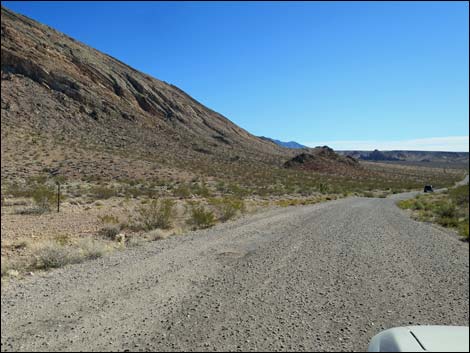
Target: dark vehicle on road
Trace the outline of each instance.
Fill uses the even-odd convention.
[[[432,192],[434,191],[432,185],[425,185],[424,187],[424,191],[425,193],[428,192]]]

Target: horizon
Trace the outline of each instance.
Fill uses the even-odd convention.
[[[433,3],[367,3],[355,2],[351,4],[282,2],[269,7],[264,3],[206,3],[196,2],[174,3],[110,3],[20,2],[5,1],[1,5],[50,26],[147,74],[175,85],[211,109],[219,112],[252,134],[285,141],[294,141],[310,147],[327,145],[337,150],[395,150],[453,152],[469,152],[468,123],[468,4],[439,2]],[[122,20],[129,22],[129,26],[120,26]],[[187,26],[170,26],[175,23],[185,23]],[[88,26],[80,26],[85,20]]]
[[[310,147],[314,146],[327,145],[331,147],[335,150],[342,151],[352,150],[363,151],[371,151],[375,150],[384,151],[418,151],[435,152],[453,152],[468,153],[469,137],[467,136],[454,136],[448,137],[394,141],[328,141],[322,144],[323,143],[310,142],[305,145]],[[351,149],[345,148],[352,145],[357,148]]]

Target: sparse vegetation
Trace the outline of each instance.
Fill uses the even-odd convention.
[[[409,209],[414,211],[414,216],[417,220],[437,223],[442,226],[456,229],[462,237],[468,241],[469,237],[469,186],[465,185],[450,189],[448,193],[440,193],[423,195],[419,195],[415,198],[398,202],[398,206],[403,209]]]
[[[245,210],[245,205],[243,200],[235,197],[225,197],[221,198],[213,198],[209,200],[210,204],[216,208],[220,214],[220,220],[223,222],[227,221],[235,217],[239,213],[243,213]]]
[[[90,195],[95,199],[108,199],[114,196],[117,196],[117,192],[114,188],[103,186],[95,186],[90,189]]]
[[[31,264],[31,268],[38,269],[43,269],[58,268],[70,264],[79,263],[89,259],[95,259],[100,257],[104,254],[105,250],[104,246],[100,243],[91,239],[84,239],[75,244],[71,245],[67,244],[62,244],[56,241],[49,241],[44,243],[39,246],[33,255],[33,263]]]
[[[1,132],[2,251],[8,258],[17,256],[37,260],[30,268],[51,268],[100,256],[103,244],[109,243],[113,246],[130,245],[147,236],[151,239],[165,238],[175,228],[205,228],[234,218],[246,211],[246,204],[258,207],[304,205],[349,196],[384,197],[389,194],[420,188],[426,183],[438,188],[452,185],[462,178],[468,164],[460,162],[460,169],[448,168],[449,164],[421,163],[430,167],[377,163],[362,163],[355,171],[332,163],[330,169],[297,170],[282,167],[295,153],[250,136],[228,120],[182,93],[177,88],[130,69],[108,57],[104,62],[102,56],[67,37],[58,40],[56,32],[30,21],[25,25],[20,17],[2,19],[2,31],[9,34],[2,37],[2,46],[9,48],[11,55],[1,56],[7,69],[3,81]],[[468,189],[465,197],[457,190],[449,193],[448,200],[435,200],[440,204],[433,207],[430,199],[422,199],[409,205],[423,217],[457,229],[468,238]],[[59,215],[50,212],[57,201],[55,182],[61,184],[64,204]],[[326,149],[328,159],[337,160],[339,156]],[[45,46],[55,60],[50,61],[44,51]],[[6,267],[15,270],[15,261],[9,261]],[[466,202],[467,214],[460,211]],[[187,124],[189,118],[198,124]]]

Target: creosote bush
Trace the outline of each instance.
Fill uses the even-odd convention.
[[[238,212],[242,213],[245,212],[245,204],[243,200],[235,197],[225,197],[223,198],[218,198],[210,199],[210,203],[217,208],[221,215],[220,220],[224,222],[236,216]]]
[[[137,230],[141,230],[148,231],[159,228],[164,229],[171,228],[172,224],[172,219],[174,215],[174,207],[175,203],[173,200],[167,199],[160,200],[156,199],[147,204],[140,206],[137,210],[137,216],[130,223],[130,228]]]
[[[212,227],[215,223],[216,219],[214,213],[210,210],[206,210],[206,208],[202,205],[197,204],[193,204],[191,208],[191,212],[190,219],[186,222],[191,225],[193,229],[202,228],[207,228]]]

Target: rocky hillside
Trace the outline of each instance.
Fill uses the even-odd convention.
[[[287,161],[284,165],[285,168],[320,172],[339,175],[353,175],[360,174],[363,170],[358,161],[352,157],[348,156],[342,156],[334,152],[331,148],[325,146],[323,147],[319,147],[312,149],[307,153],[302,153]]]
[[[19,177],[54,168],[69,176],[132,177],[154,177],[187,173],[232,163],[279,165],[292,156],[291,151],[252,135],[220,114],[204,106],[176,87],[138,71],[119,61],[53,29],[2,7],[1,22],[1,122],[2,178]]]

